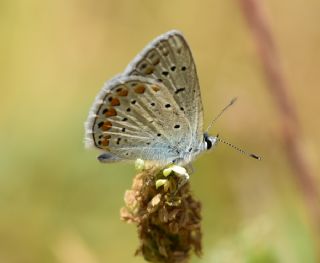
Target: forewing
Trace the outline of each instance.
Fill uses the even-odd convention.
[[[183,111],[191,126],[191,134],[189,134],[189,145],[193,144],[197,144],[202,140],[203,134],[203,111],[200,91],[196,68],[190,49],[186,41],[181,32],[174,30],[160,36],[150,43],[128,66],[124,73],[127,75],[134,75],[145,76],[165,85],[171,93],[179,106]]]
[[[107,83],[98,95],[91,110],[86,126],[86,145],[95,147],[105,151],[109,152],[118,159],[134,160],[138,158],[166,163],[172,161],[179,156],[184,147],[188,142],[187,134],[190,134],[191,128],[188,121],[185,117],[184,112],[173,97],[170,90],[164,85],[153,80],[138,76],[119,76]]]

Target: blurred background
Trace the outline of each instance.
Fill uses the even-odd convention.
[[[182,30],[192,49],[198,70],[205,113],[205,126],[235,96],[239,97],[237,104],[216,123],[212,132],[233,143],[263,156],[260,162],[244,156],[223,145],[211,152],[203,155],[194,163],[195,171],[191,178],[191,184],[195,195],[203,204],[203,259],[192,257],[193,262],[316,262],[316,236],[305,202],[286,157],[280,135],[280,123],[273,99],[266,88],[267,84],[251,33],[236,0],[206,0],[202,1],[180,0],[148,1],[144,0],[96,1],[82,0],[58,1],[22,0],[1,0],[0,5],[0,103],[1,107],[0,118],[0,262],[48,263],[145,262],[141,257],[133,257],[138,244],[135,226],[119,221],[119,211],[123,204],[124,191],[130,188],[135,171],[132,164],[101,165],[96,159],[98,152],[85,150],[83,145],[84,123],[93,100],[106,80],[121,72],[142,48],[155,37],[171,29]],[[320,93],[320,2],[316,0],[301,1],[271,0],[265,2],[266,10],[280,55],[288,85],[302,126],[304,152],[319,182],[320,123],[317,115],[320,111],[319,97]]]

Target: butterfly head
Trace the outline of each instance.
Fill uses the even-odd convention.
[[[208,133],[204,133],[204,145],[206,150],[210,150],[211,149],[215,146],[216,146],[219,140],[218,139],[218,135],[216,136],[209,136]]]

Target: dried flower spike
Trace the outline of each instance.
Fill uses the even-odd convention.
[[[173,263],[188,262],[192,249],[199,257],[201,254],[201,217],[200,213],[201,209],[201,204],[192,197],[189,180],[180,187],[181,177],[176,175],[176,170],[186,173],[184,167],[176,168],[168,167],[172,170],[165,177],[164,170],[154,167],[146,168],[136,175],[131,189],[126,191],[125,198],[125,207],[121,209],[121,219],[129,223],[133,223],[137,224],[138,233],[140,241],[140,246],[135,254],[141,254],[147,261],[154,262],[166,262]]]

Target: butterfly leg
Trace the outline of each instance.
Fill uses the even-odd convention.
[[[186,165],[185,166],[185,167],[187,171],[187,172],[189,175],[194,173],[195,170],[192,164],[190,163]]]
[[[190,177],[188,173],[186,173],[184,174],[179,176],[179,182],[177,187],[176,192],[180,190],[182,186],[183,186],[188,182]]]

